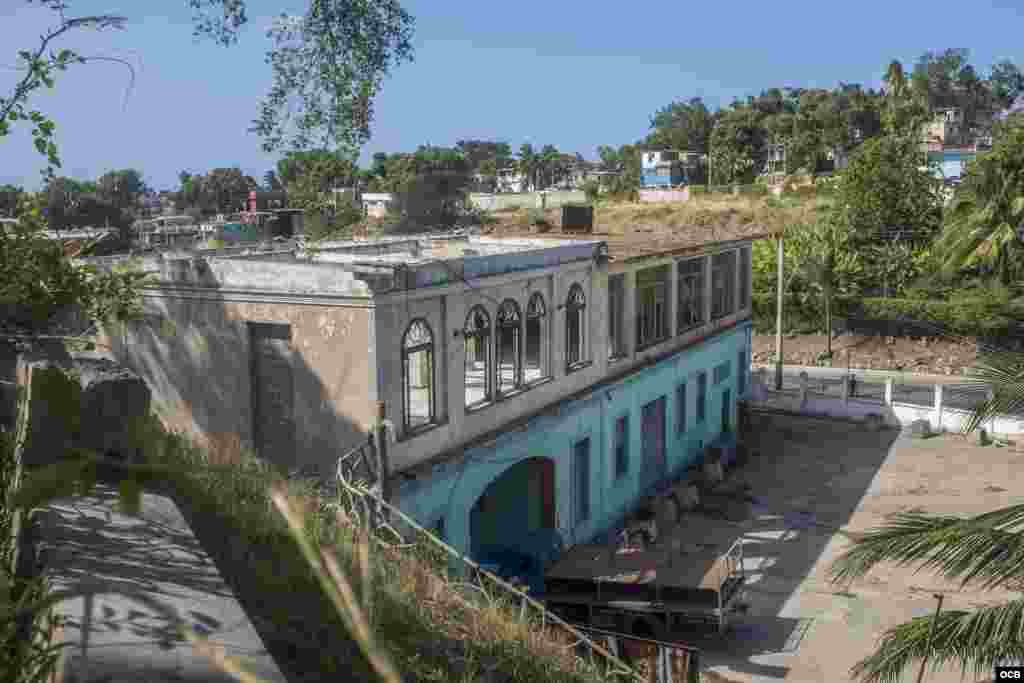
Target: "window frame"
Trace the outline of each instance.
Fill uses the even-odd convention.
[[[573,441],[573,454],[574,498],[573,502],[574,526],[590,521],[590,485],[592,444],[589,435]],[[585,462],[586,466],[581,468],[581,462]],[[581,451],[581,447],[585,444],[585,451]]]
[[[686,403],[687,399],[687,382],[684,381],[677,384],[675,392],[676,406],[676,432],[677,436],[685,435],[686,431],[687,409]]]
[[[671,264],[663,264],[636,271],[636,301],[637,349],[642,350],[656,345],[666,340],[671,336],[670,301]],[[645,333],[645,324],[649,321],[654,321],[649,325],[651,334],[649,339]],[[647,316],[646,306],[650,306],[651,318]],[[651,301],[644,301],[644,297],[650,293]],[[643,276],[650,278],[649,282],[640,281]],[[661,315],[657,315],[659,306],[661,307]]]
[[[523,356],[523,385],[528,386],[542,381],[550,377],[549,349],[548,320],[548,315],[546,302],[541,292],[534,292],[528,300],[524,322]],[[527,363],[529,336],[528,332],[531,321],[535,321],[539,326],[538,343],[539,347],[537,351],[539,376],[533,380],[527,381],[525,376]],[[539,302],[539,309],[535,306],[535,302]]]
[[[471,410],[491,403],[494,399],[492,368],[493,363],[490,337],[493,333],[493,327],[491,323],[491,317],[484,305],[476,304],[469,309],[463,329],[463,378],[464,408]],[[470,403],[466,400],[466,368],[468,364],[469,339],[476,339],[479,348],[484,348],[484,396],[481,400]],[[476,327],[470,328],[470,322],[478,312],[486,322],[486,326],[482,331]]]
[[[615,419],[613,431],[613,464],[614,478],[617,482],[629,474],[629,458],[630,424],[629,413],[624,413]],[[620,447],[622,454],[620,458]],[[620,431],[620,424],[622,427]]]
[[[697,375],[697,393],[695,411],[695,422],[698,424],[704,424],[706,420],[707,396],[707,371],[700,371]]]
[[[523,388],[523,329],[524,319],[518,303],[513,299],[506,299],[501,302],[495,317],[495,332],[494,336],[495,358],[495,395],[498,399],[515,393]],[[512,388],[507,390],[503,390],[502,364],[501,345],[503,340],[502,329],[510,329],[514,331],[513,369]],[[503,315],[507,310],[514,313],[515,318],[514,322],[503,322]]]
[[[746,393],[747,378],[749,367],[746,361],[747,355],[746,349],[740,349],[737,353],[737,364],[738,368],[737,379],[737,396],[741,397]]]
[[[569,288],[566,300],[565,341],[566,339],[565,357],[567,373],[583,367],[587,364],[586,355],[586,318],[585,314],[586,308],[586,296],[582,286],[574,282]],[[576,316],[578,338],[574,345],[572,337],[572,327],[570,323],[572,316]],[[573,349],[576,353],[576,357],[573,356]]]
[[[724,251],[711,255],[711,279],[712,297],[710,317],[712,321],[719,320],[736,312],[735,282],[737,257],[736,248]],[[724,280],[720,285],[719,280]]]
[[[609,360],[616,360],[626,356],[624,307],[626,294],[625,281],[625,274],[619,274],[609,275],[608,281],[609,303],[608,313],[609,319],[608,350],[609,354]]]
[[[417,317],[410,322],[401,338],[401,360],[403,407],[403,429],[405,433],[416,433],[437,425],[436,398],[435,337],[429,323],[425,318]],[[430,386],[428,392],[428,418],[425,423],[418,425],[413,425],[410,418],[411,392],[410,361],[411,355],[426,351],[430,375]],[[421,325],[429,337],[429,341],[418,343],[409,347],[409,335],[417,325]]]
[[[751,260],[752,256],[750,246],[745,246],[738,250],[737,264],[739,281],[737,297],[737,311],[746,310],[750,305],[750,294]]]
[[[706,256],[692,257],[677,260],[677,334],[683,334],[699,327],[706,323],[705,298],[707,284],[706,279]],[[684,322],[684,300],[695,299],[696,320],[689,320],[688,315]],[[689,281],[695,281],[695,285],[696,295],[688,298],[683,297],[683,284]],[[689,269],[683,270],[692,264],[698,264],[697,270],[691,273]]]

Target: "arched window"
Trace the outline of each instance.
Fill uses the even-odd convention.
[[[470,310],[464,326],[465,356],[464,382],[465,386],[465,406],[472,407],[487,402],[492,398],[491,355],[490,339],[491,335],[491,318],[482,306],[477,305]]]
[[[570,370],[584,361],[585,297],[582,287],[578,284],[573,284],[569,290],[566,306],[566,355],[567,369]]]
[[[497,391],[499,395],[510,392],[522,385],[522,358],[521,339],[522,317],[518,304],[512,300],[505,300],[499,308],[496,319],[497,371]]]
[[[402,339],[402,368],[404,415],[404,426],[406,430],[415,429],[431,424],[435,421],[435,392],[433,368],[434,340],[430,327],[424,319],[416,319],[411,322]]]
[[[546,333],[546,308],[543,297],[538,291],[530,297],[526,310],[524,378],[526,383],[530,383],[547,376],[546,358],[547,354]]]

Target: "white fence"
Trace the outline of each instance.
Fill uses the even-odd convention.
[[[543,208],[553,209],[558,208],[567,203],[582,202],[586,201],[586,194],[580,190],[566,190],[545,192],[488,194],[484,193],[471,193],[468,197],[470,203],[479,209],[493,211],[528,208]]]
[[[767,369],[761,368],[753,374],[753,382],[746,400],[750,406],[783,410],[803,414],[866,420],[870,416],[879,416],[885,424],[895,427],[905,427],[918,420],[927,420],[933,431],[961,432],[972,412],[962,407],[953,407],[944,401],[946,386],[941,384],[927,385],[934,398],[929,406],[918,402],[902,401],[895,397],[896,381],[890,377],[885,380],[884,391],[875,396],[850,395],[850,384],[841,382],[839,396],[816,389],[816,382],[810,379],[806,372],[800,373],[799,386],[778,391],[769,387]],[[999,415],[981,426],[990,434],[1024,436],[1024,415]]]
[[[639,189],[639,195],[640,201],[646,203],[658,203],[685,202],[690,200],[690,190],[688,186],[683,188],[671,190],[663,189]]]

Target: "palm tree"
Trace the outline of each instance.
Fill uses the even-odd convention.
[[[1006,283],[1024,276],[1024,252],[1017,231],[1024,219],[1024,126],[1010,126],[1000,135],[990,151],[981,155],[971,163],[947,213],[943,231],[936,245],[942,273],[948,279],[962,268],[976,264],[991,272],[998,273]]]
[[[1003,588],[1019,592],[1024,584],[1024,505],[1016,505],[969,518],[913,512],[898,512],[884,525],[853,537],[853,545],[830,567],[833,582],[847,583],[864,576],[875,566],[885,561],[935,570],[946,579],[960,580],[961,586],[971,584],[987,589]],[[992,671],[995,665],[1005,661],[1024,661],[1024,599],[1015,599],[995,605],[966,610],[946,610],[935,616],[916,617],[885,632],[876,651],[853,666],[851,676],[866,683],[895,683],[907,668],[925,659],[934,669],[953,662],[977,675]],[[984,355],[975,368],[974,378],[992,389],[987,399],[978,404],[964,431],[971,432],[996,415],[1024,411],[1024,353],[996,352]]]

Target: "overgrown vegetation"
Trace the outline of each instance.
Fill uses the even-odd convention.
[[[219,440],[212,450],[204,450],[179,435],[166,433],[154,418],[139,427],[139,439],[146,443],[146,464],[124,465],[97,461],[87,454],[35,472],[17,495],[16,505],[31,509],[55,498],[86,493],[97,480],[118,481],[126,510],[138,509],[138,494],[148,487],[172,496],[255,622],[260,623],[264,642],[283,668],[314,681],[343,675],[347,681],[398,681],[394,671],[411,680],[476,681],[498,671],[511,681],[623,681],[577,656],[571,641],[530,617],[522,618],[511,596],[484,582],[476,586],[449,573],[448,556],[422,534],[403,542],[385,533],[369,537],[359,522],[362,509],[340,494],[329,494],[310,479],[286,479],[276,469],[238,447],[237,439]]]

